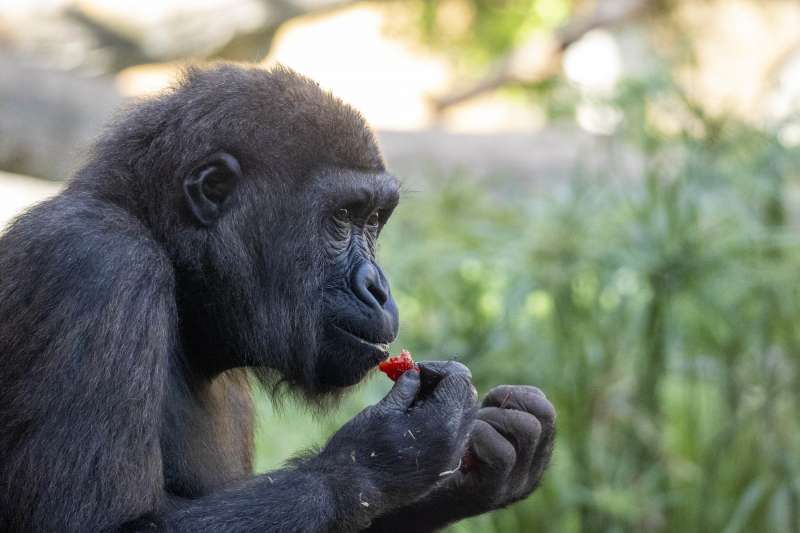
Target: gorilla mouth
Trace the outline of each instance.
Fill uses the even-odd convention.
[[[360,344],[375,350],[377,350],[385,354],[389,354],[389,343],[371,341],[355,333],[335,324],[332,324],[333,327],[345,336],[356,341]]]

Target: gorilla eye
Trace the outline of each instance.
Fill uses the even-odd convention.
[[[371,214],[367,220],[367,225],[370,227],[378,227],[380,220],[380,211],[376,211]]]
[[[349,222],[350,220],[350,214],[349,210],[345,208],[342,208],[337,210],[335,214],[335,218],[339,221],[344,222]]]

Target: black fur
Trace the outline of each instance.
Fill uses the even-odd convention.
[[[382,402],[367,409],[338,432],[323,450],[266,475],[251,476],[252,420],[248,368],[276,393],[281,385],[322,406],[359,380],[382,359],[397,332],[398,318],[388,283],[374,259],[374,242],[398,201],[397,181],[387,174],[374,138],[358,113],[290,70],[219,65],[206,70],[190,69],[181,83],[165,95],[140,103],[120,118],[99,141],[92,157],[61,194],[21,216],[0,240],[0,531],[352,531],[398,523],[391,517],[409,504],[417,505],[419,520],[413,528],[434,528],[466,515],[462,487],[475,487],[474,476],[457,473],[444,484],[439,474],[454,465],[470,441],[479,445],[481,434],[468,373],[460,364],[423,366],[423,375],[434,376],[428,391],[408,372]],[[548,457],[552,431],[525,427],[531,442],[523,447],[539,450],[537,483]],[[489,466],[509,440],[486,434],[477,456]],[[527,494],[536,483],[524,481],[524,487],[479,509],[490,510]],[[509,475],[491,478],[492,491],[506,490]],[[424,510],[425,501],[438,502],[435,514]]]

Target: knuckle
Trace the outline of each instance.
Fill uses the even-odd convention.
[[[444,378],[454,375],[464,375],[471,379],[472,375],[468,367],[461,363],[456,361],[451,360],[449,361],[427,361],[419,363],[420,367],[428,372],[442,376]]]
[[[534,416],[526,413],[519,412],[515,412],[514,416],[516,432],[521,435],[521,442],[537,441],[541,435],[542,429],[542,425],[538,419]]]
[[[505,431],[507,430],[507,424],[508,416],[506,411],[493,407],[489,407],[487,408],[481,408],[478,412],[478,418],[484,421],[493,427],[498,430]]]
[[[471,380],[472,376],[471,372],[468,367],[461,363],[456,361],[451,361],[447,367],[448,373],[456,374],[466,376],[467,380]]]
[[[467,376],[460,374],[453,374],[455,375],[450,375],[444,380],[443,385],[456,394],[460,398],[467,396],[471,396],[472,392],[472,385],[470,380]]]
[[[493,387],[485,397],[483,404],[486,406],[503,407],[515,407],[516,398],[520,392],[516,390],[516,386],[504,385]]]
[[[527,385],[501,385],[494,388],[488,393],[484,402],[485,405],[501,406],[505,408],[527,411],[536,414],[541,411],[543,416],[553,416],[554,410],[543,392],[538,387]]]
[[[450,373],[443,379],[446,381],[452,383],[457,383],[462,385],[471,383],[470,378],[464,374],[460,373]]]
[[[419,361],[418,364],[421,370],[427,373],[440,376],[443,375],[443,369],[447,362],[439,361]]]
[[[494,387],[488,392],[486,397],[487,401],[493,399],[500,397],[501,399],[507,390],[508,390],[509,386],[504,385],[500,385]]]
[[[538,418],[552,422],[554,422],[556,417],[556,411],[554,405],[549,401],[543,398],[538,398],[535,404],[535,408],[532,413]]]
[[[519,387],[523,393],[530,394],[544,398],[546,398],[545,393],[538,387],[530,385],[520,385]]]

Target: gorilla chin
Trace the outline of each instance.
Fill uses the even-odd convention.
[[[318,371],[320,378],[320,384],[326,387],[346,388],[356,384],[362,380],[370,370],[374,368],[389,355],[389,342],[394,341],[394,335],[385,342],[373,342],[347,330],[338,325],[330,324],[325,329],[325,338],[320,356]]]

